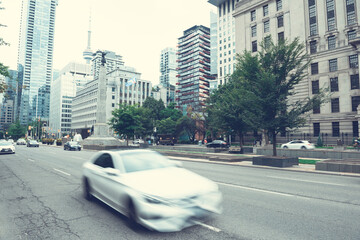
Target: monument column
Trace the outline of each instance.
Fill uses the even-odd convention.
[[[97,102],[96,118],[96,122],[94,126],[94,131],[93,135],[85,139],[82,143],[84,149],[88,149],[101,150],[117,148],[122,145],[119,140],[109,135],[109,127],[107,123],[106,108],[106,97],[107,99],[106,92],[107,89],[106,66],[105,67],[106,62],[105,57],[106,53],[102,52],[102,56],[101,65],[99,71],[98,83]]]

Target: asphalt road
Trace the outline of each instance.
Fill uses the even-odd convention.
[[[170,239],[319,239],[360,239],[360,178],[288,171],[185,161],[184,167],[211,179],[218,183],[224,196],[224,212],[203,224],[185,229],[181,232],[169,233],[152,232],[145,229],[134,231],[128,227],[126,218],[106,206],[99,201],[88,202],[82,196],[81,188],[82,164],[93,155],[94,151],[69,152],[56,147],[40,145],[40,148],[28,148],[18,145],[16,155],[0,155],[0,239],[8,240],[15,239]]]

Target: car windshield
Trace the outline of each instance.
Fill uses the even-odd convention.
[[[78,145],[78,142],[74,141],[73,142],[69,142],[70,145]]]
[[[121,154],[121,156],[125,170],[128,173],[132,172],[150,170],[154,169],[170,167],[175,166],[175,165],[171,163],[168,159],[158,153],[154,152],[128,152],[130,153]]]
[[[36,143],[38,142],[34,140],[30,140],[30,143]]]
[[[0,146],[7,146],[12,145],[10,142],[0,141]]]

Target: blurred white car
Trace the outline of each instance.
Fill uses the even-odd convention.
[[[287,143],[281,145],[281,148],[286,149],[315,149],[315,145],[309,141],[305,140],[294,140]]]
[[[181,163],[170,160],[158,153],[150,150],[129,150],[125,151],[102,151],[95,154],[90,161],[83,164],[83,184],[84,196],[89,200],[94,196],[121,213],[128,217],[131,226],[142,225],[149,229],[164,232],[179,231],[186,227],[194,225],[210,216],[214,213],[218,214],[222,212],[222,195],[218,188],[218,185],[212,181],[183,168],[180,167]]]
[[[0,141],[0,153],[13,153],[14,155],[15,151],[15,147],[11,142],[5,141]]]

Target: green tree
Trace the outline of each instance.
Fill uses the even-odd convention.
[[[302,126],[306,123],[306,115],[316,106],[318,106],[326,100],[324,91],[320,91],[320,93],[311,98],[302,99],[289,101],[289,96],[296,96],[295,86],[303,79],[307,76],[307,69],[311,60],[306,53],[304,44],[300,43],[298,37],[291,42],[285,41],[280,41],[276,44],[270,39],[266,41],[266,44],[262,43],[260,53],[253,55],[249,52],[246,52],[237,58],[237,66],[234,77],[247,87],[247,92],[251,94],[252,101],[255,100],[257,108],[249,109],[252,113],[254,123],[266,131],[272,137],[273,155],[276,156],[276,138],[277,134],[285,129],[295,129]]]
[[[151,115],[151,110],[146,108],[140,107],[139,107],[135,110],[137,110],[137,114],[139,115],[140,124],[139,128],[136,129],[135,134],[135,135],[140,136],[143,138],[146,136],[151,135],[153,132],[154,124],[152,120],[152,119],[149,118],[150,113]]]
[[[141,127],[140,117],[139,112],[137,108],[139,108],[137,106],[127,105],[119,105],[119,108],[113,110],[112,113],[113,117],[109,120],[108,124],[112,127],[111,128],[119,134],[121,134],[125,135],[127,140],[127,144],[128,144],[129,138],[133,137],[138,129]]]
[[[160,111],[160,116],[159,120],[164,119],[166,119],[170,117],[175,122],[182,117],[182,112],[175,108],[176,104],[174,103],[170,103],[167,107]]]
[[[7,131],[8,133],[7,135],[12,137],[15,141],[16,140],[22,137],[25,137],[26,129],[26,127],[21,125],[19,121],[16,121],[16,122],[10,125]]]
[[[193,119],[187,116],[184,116],[177,120],[176,125],[176,133],[178,136],[181,132],[185,132],[187,135],[189,139],[189,141],[193,142],[195,140],[195,136],[197,132],[196,121]]]
[[[176,136],[176,122],[170,117],[165,119],[159,120],[158,119],[156,126],[157,124],[157,134],[169,134],[173,136]]]
[[[152,119],[154,122],[161,119],[161,117],[160,115],[162,110],[166,109],[165,108],[164,102],[160,99],[161,100],[157,100],[152,97],[147,97],[145,101],[144,102],[142,107],[149,109],[151,111],[149,116],[148,117]]]

